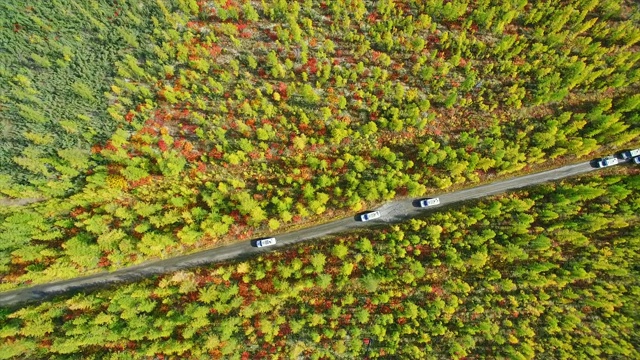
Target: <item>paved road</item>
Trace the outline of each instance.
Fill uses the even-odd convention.
[[[232,259],[252,256],[258,253],[299,242],[332,234],[343,232],[370,224],[399,221],[438,208],[417,208],[415,198],[390,202],[377,209],[381,212],[381,218],[365,223],[356,220],[354,216],[321,225],[276,236],[278,243],[266,249],[255,248],[247,241],[183,256],[141,264],[109,273],[104,272],[89,276],[51,283],[0,293],[0,306],[13,306],[26,302],[32,302],[47,299],[59,294],[93,290],[115,284],[134,281],[156,275]],[[515,189],[582,174],[595,170],[589,162],[585,162],[547,171],[496,182],[468,189],[436,195],[442,200],[439,206],[500,193]]]

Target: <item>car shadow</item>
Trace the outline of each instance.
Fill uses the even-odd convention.
[[[420,208],[421,207],[420,205],[420,201],[423,199],[416,199],[411,202],[411,205],[414,207]]]
[[[593,168],[599,168],[598,162],[602,159],[600,158],[595,158],[597,159],[593,159],[589,161],[590,166]]]

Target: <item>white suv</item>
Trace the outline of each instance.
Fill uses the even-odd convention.
[[[371,211],[373,212],[368,212],[361,215],[360,216],[360,220],[364,222],[374,219],[379,218],[381,215],[379,211]]]
[[[616,165],[618,164],[618,160],[616,157],[612,156],[608,156],[599,160],[597,163],[598,167],[602,168],[611,166]]]
[[[255,241],[255,246],[258,247],[264,247],[274,245],[276,244],[276,239],[272,237],[271,238],[267,238],[258,240]]]
[[[636,149],[623,151],[619,154],[620,156],[623,160],[627,160],[640,156],[640,148],[638,149]]]
[[[440,204],[440,199],[438,198],[426,198],[419,201],[419,206],[422,207],[434,206]]]

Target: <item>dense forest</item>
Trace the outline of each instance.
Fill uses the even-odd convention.
[[[433,212],[403,223],[393,224],[266,254],[254,259],[179,272],[113,289],[61,298],[15,310],[5,309],[0,312],[1,358],[165,358],[205,358],[250,359],[271,358],[275,354],[314,359],[345,358],[499,358],[522,359],[557,358],[639,358],[640,258],[640,175],[638,169],[626,168],[616,174],[588,177],[528,189]]]
[[[3,50],[0,54],[0,144],[0,188],[4,196],[22,198],[31,197],[38,198],[61,197],[79,190],[88,167],[96,166],[89,149],[95,144],[106,142],[118,127],[118,123],[107,112],[109,101],[105,94],[117,77],[115,65],[126,55],[140,57],[144,53],[135,47],[139,41],[150,41],[151,16],[154,8],[146,8],[125,2],[55,0],[27,5],[24,1],[8,0],[0,2],[0,36]]]
[[[263,236],[351,215],[397,197],[416,197],[588,159],[638,145],[640,141],[640,8],[631,0],[502,1],[332,0],[55,0],[35,2],[0,1],[0,228],[0,290],[73,277]],[[65,296],[18,308],[0,308],[0,359],[111,358],[207,358],[252,359],[287,355],[293,358],[640,358],[640,216],[640,168],[625,165],[590,176],[441,208],[405,222],[388,224],[265,253],[252,259],[182,271],[100,291]]]
[[[640,121],[639,68],[640,13],[632,1],[584,0],[558,3],[513,1],[326,1],[171,0],[82,2],[63,0],[28,5],[11,0],[0,3],[2,44],[9,50],[1,53],[0,164],[0,252],[0,289],[70,277],[240,240],[353,213],[395,197],[412,196],[560,164],[618,149],[637,141]],[[27,206],[7,206],[13,198],[39,202]]]

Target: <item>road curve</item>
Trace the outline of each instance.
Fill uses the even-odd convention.
[[[357,221],[355,216],[308,228],[283,234],[276,236],[278,243],[274,246],[264,249],[252,247],[249,241],[245,241],[196,253],[163,260],[149,262],[111,272],[103,272],[88,276],[12,290],[0,294],[0,306],[8,307],[30,302],[42,301],[61,294],[93,290],[106,287],[114,284],[131,282],[152,276],[203,265],[252,256],[256,254],[299,242],[332,234],[343,232],[370,224],[399,221],[434,209],[432,208],[417,208],[415,199],[404,199],[387,203],[377,209],[381,212],[381,218],[365,223]],[[443,205],[505,192],[510,190],[574,176],[596,170],[588,161],[551,170],[495,182],[467,189],[437,195]]]

